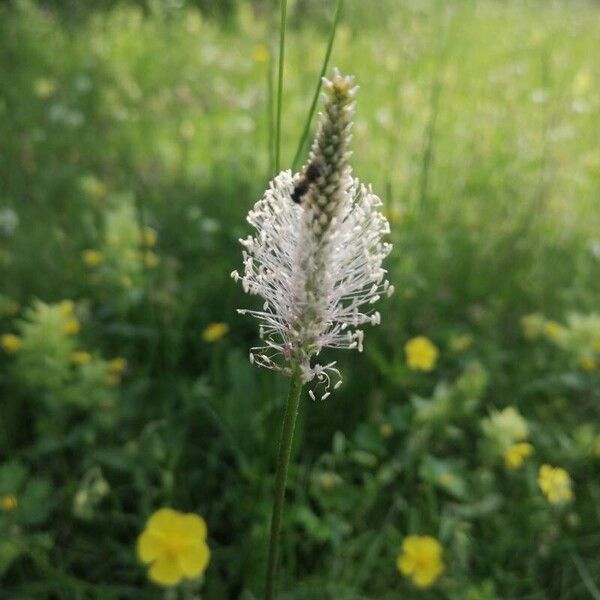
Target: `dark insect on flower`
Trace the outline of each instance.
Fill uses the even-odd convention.
[[[303,174],[297,182],[291,196],[292,200],[296,203],[300,203],[303,197],[308,191],[309,187],[313,183],[322,175],[323,171],[320,161],[315,160],[308,164]]]

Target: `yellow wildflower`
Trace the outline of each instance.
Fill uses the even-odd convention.
[[[521,442],[512,445],[504,454],[505,464],[507,468],[515,470],[520,468],[523,464],[525,459],[533,453],[534,449],[532,445],[526,442]]]
[[[596,352],[600,353],[600,340],[593,342],[592,347]]]
[[[405,350],[406,358],[409,368],[414,370],[429,371],[434,370],[439,354],[438,348],[427,338],[423,336],[418,336],[408,341],[405,346]]]
[[[127,362],[125,358],[118,357],[110,361],[108,365],[108,369],[110,373],[121,374],[126,370],[127,366]]]
[[[596,456],[600,458],[600,435],[597,435],[595,439],[594,446],[594,452]]]
[[[560,324],[555,321],[548,321],[544,326],[544,332],[547,337],[553,340],[557,339],[563,333],[563,328]]]
[[[91,354],[85,351],[76,351],[71,354],[71,362],[76,365],[83,365],[89,363],[91,360]]]
[[[0,504],[3,510],[8,512],[13,510],[17,508],[18,502],[16,496],[10,494],[2,497],[0,501]]]
[[[572,489],[571,478],[567,471],[559,467],[553,467],[547,464],[540,466],[538,477],[538,485],[547,498],[550,503],[555,504],[565,503],[572,500],[574,495]]]
[[[390,438],[393,435],[394,431],[393,426],[389,423],[385,422],[380,425],[379,431],[382,438],[386,439]]]
[[[96,267],[102,263],[104,258],[101,252],[97,250],[91,249],[86,249],[82,254],[82,258],[84,263],[89,267]]]
[[[229,330],[229,325],[225,323],[217,322],[213,323],[210,323],[204,330],[202,334],[202,339],[206,342],[213,343],[219,340],[227,334]]]
[[[112,372],[108,372],[104,378],[104,384],[110,387],[114,387],[118,385],[121,381],[121,375],[117,373]]]
[[[402,553],[398,556],[396,564],[398,569],[403,576],[410,577],[415,585],[420,588],[426,588],[432,585],[438,578],[444,570],[444,566],[441,555],[442,551],[440,543],[434,538],[430,536],[426,536],[410,535],[405,538],[402,545]]]
[[[58,305],[61,313],[65,316],[71,316],[73,313],[75,305],[73,301],[68,299],[67,299],[60,301]]]
[[[0,343],[4,351],[8,353],[15,353],[19,351],[22,347],[22,340],[19,336],[12,334],[3,334],[0,339]]]
[[[269,57],[269,50],[264,44],[260,44],[255,47],[252,55],[255,62],[262,63],[267,61]]]
[[[144,245],[148,247],[152,247],[156,245],[157,239],[157,232],[153,228],[149,227],[145,227],[142,233],[142,241]]]
[[[140,561],[151,565],[148,573],[151,580],[159,585],[168,586],[177,585],[183,578],[196,578],[204,572],[210,559],[210,552],[206,542],[207,530],[205,521],[196,514],[189,513],[185,514],[169,508],[163,508],[155,512],[147,521],[145,529],[138,539],[137,544],[137,555]]]
[[[596,369],[597,365],[597,362],[595,358],[588,356],[581,359],[580,364],[581,368],[586,371],[590,372]]]
[[[36,79],[33,86],[34,92],[37,96],[44,99],[48,98],[54,94],[56,90],[56,86],[55,82],[50,79],[44,78]]]
[[[454,337],[451,342],[451,348],[456,352],[464,352],[472,346],[473,342],[473,337],[468,334],[464,334],[459,336]]]
[[[145,253],[144,258],[144,262],[147,268],[152,269],[156,268],[158,265],[160,261],[158,255],[153,252],[149,252],[151,251]]]
[[[72,318],[68,320],[63,329],[63,332],[67,335],[76,335],[80,330],[80,321],[76,318]]]
[[[321,484],[324,491],[329,492],[334,488],[336,483],[335,478],[331,473],[323,473],[321,476]]]
[[[454,476],[450,473],[445,472],[447,473],[443,473],[439,476],[438,480],[441,485],[448,486],[452,485],[454,482]]]
[[[532,314],[525,315],[521,317],[520,322],[524,337],[529,340],[533,340],[539,336],[544,326],[544,317],[538,313],[530,313]]]

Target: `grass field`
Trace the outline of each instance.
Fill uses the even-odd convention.
[[[385,264],[397,293],[381,305],[382,325],[367,331],[364,354],[334,352],[345,383],[323,403],[302,397],[284,516],[279,590],[281,600],[426,600],[574,600],[600,597],[600,4],[590,1],[409,0],[345,1],[329,64],[355,75],[359,93],[351,162],[357,175],[383,199],[394,249]],[[21,0],[0,7],[0,599],[191,598],[252,600],[262,598],[275,465],[287,379],[248,364],[248,351],[259,339],[256,324],[235,309],[255,305],[228,275],[242,263],[239,239],[249,234],[246,214],[273,176],[279,12],[267,3],[242,3],[229,20],[208,17],[181,2],[149,2],[146,8],[119,2],[101,10],[48,9]],[[298,0],[289,4],[282,103],[281,168],[291,169],[323,61],[335,2]],[[204,517],[211,557],[203,577],[167,589],[152,583],[135,550],[148,517],[164,506]],[[407,538],[428,535],[441,547],[441,572],[421,587],[395,564]],[[422,335],[436,347],[419,362],[406,343]]]

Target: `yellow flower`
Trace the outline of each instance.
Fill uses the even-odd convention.
[[[260,44],[255,47],[252,55],[255,62],[261,63],[267,61],[269,57],[269,50],[264,44]]]
[[[68,299],[67,299],[60,301],[58,305],[61,313],[65,316],[70,316],[73,314],[74,308],[75,306],[73,301]]]
[[[439,355],[438,349],[430,340],[423,336],[418,336],[408,341],[405,346],[406,359],[409,367],[414,370],[430,371],[434,369]]]
[[[71,354],[71,362],[76,365],[83,365],[89,363],[91,360],[91,354],[85,351],[76,351]]]
[[[150,269],[153,269],[157,267],[160,261],[158,255],[153,252],[150,251],[145,253],[144,258],[144,262],[146,266]]]
[[[18,502],[16,496],[11,494],[1,497],[0,504],[3,510],[8,512],[13,510],[17,508]]]
[[[380,425],[379,431],[382,438],[387,439],[391,437],[393,435],[394,431],[392,425],[389,423],[385,422]]]
[[[506,451],[504,456],[506,467],[514,470],[519,469],[523,464],[525,459],[533,453],[534,449],[532,445],[526,442],[521,442],[513,445]]]
[[[152,247],[156,245],[157,239],[157,232],[153,228],[149,227],[145,227],[142,233],[142,241],[144,245],[148,247]]]
[[[398,569],[403,576],[410,577],[415,585],[420,588],[426,588],[432,585],[438,578],[444,570],[444,564],[441,557],[442,549],[440,543],[434,538],[430,536],[426,536],[410,535],[405,538],[402,545],[402,553],[398,556],[396,564]]]
[[[335,478],[331,473],[323,473],[321,476],[321,485],[324,491],[329,492],[334,488],[336,483]]]
[[[558,504],[571,501],[574,495],[572,489],[571,479],[567,471],[559,467],[555,467],[545,464],[539,468],[538,483],[539,487],[546,496],[549,502],[553,504]]]
[[[119,357],[111,360],[108,364],[108,369],[110,373],[118,374],[119,375],[123,373],[127,367],[127,361],[123,358]]]
[[[80,330],[80,324],[79,320],[75,318],[72,318],[68,320],[63,329],[63,332],[67,335],[76,335]]]
[[[586,371],[590,372],[596,369],[597,365],[597,362],[595,358],[587,356],[581,359],[580,364],[581,368]]]
[[[204,330],[202,334],[202,338],[205,342],[212,343],[217,341],[223,337],[228,333],[229,329],[229,325],[225,323],[217,322],[208,325]]]
[[[22,347],[22,340],[19,336],[12,334],[5,334],[1,336],[0,341],[2,347],[5,352],[10,353],[15,353],[19,351]]]
[[[101,252],[97,250],[91,249],[86,249],[82,254],[82,258],[84,263],[89,267],[96,267],[103,262],[103,256]]]
[[[594,452],[596,456],[600,458],[600,435],[597,435],[595,439],[594,448]]]
[[[592,347],[596,352],[600,353],[600,340],[593,342]]]
[[[121,375],[117,373],[112,372],[108,372],[104,378],[104,384],[110,387],[114,387],[118,385],[121,381]]]
[[[50,79],[44,78],[40,78],[35,80],[33,87],[35,94],[39,97],[44,99],[49,97],[53,95],[56,90],[56,86],[55,82]]]
[[[442,473],[439,477],[438,479],[439,483],[445,486],[448,486],[453,484],[454,480],[454,476],[450,473]]]
[[[548,338],[552,339],[556,339],[563,333],[563,328],[560,324],[555,321],[548,321],[544,327],[544,332]]]
[[[539,337],[544,326],[544,317],[538,313],[530,313],[532,314],[525,315],[521,317],[520,322],[524,337],[529,340],[532,340]]]
[[[163,508],[155,512],[146,523],[146,528],[137,540],[137,555],[140,561],[151,565],[149,571],[149,577],[153,582],[165,586],[177,585],[183,578],[196,578],[204,572],[210,559],[210,552],[206,541],[207,529],[205,521],[195,514],[189,513],[185,514],[168,508]]]
[[[473,337],[468,334],[464,334],[459,336],[454,337],[451,342],[451,347],[453,351],[459,352],[463,352],[470,348],[473,343]]]

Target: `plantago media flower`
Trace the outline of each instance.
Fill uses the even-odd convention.
[[[343,77],[335,69],[331,80],[324,79],[325,110],[321,115],[308,163],[299,175],[285,170],[275,177],[261,200],[254,205],[246,220],[258,231],[241,242],[243,246],[244,273],[232,272],[232,278],[242,281],[244,291],[264,298],[262,310],[239,310],[243,314],[251,314],[260,321],[260,335],[264,345],[250,349],[250,361],[290,376],[293,365],[298,365],[305,383],[315,378],[328,387],[332,374],[340,382],[340,375],[334,363],[313,365],[312,360],[325,347],[363,350],[363,324],[379,325],[381,315],[371,307],[384,294],[392,294],[393,288],[386,279],[382,263],[392,246],[381,239],[389,232],[389,224],[379,209],[382,203],[379,198],[352,176],[349,146],[355,107],[356,88],[351,77]]]
[[[434,370],[439,354],[438,348],[427,338],[423,336],[418,336],[408,341],[405,346],[406,361],[410,369],[414,370],[429,371]]]
[[[12,354],[17,352],[21,349],[22,345],[22,339],[18,336],[14,334],[3,334],[0,338],[0,343],[4,351]]]
[[[225,323],[215,322],[216,323],[211,323],[203,330],[202,337],[203,341],[210,343],[214,343],[222,338],[228,333],[229,329],[229,325]]]
[[[506,467],[513,470],[519,469],[523,464],[526,458],[532,454],[534,450],[533,446],[526,442],[521,442],[512,445],[505,453],[504,456]]]
[[[444,564],[442,560],[442,549],[440,543],[434,538],[430,536],[426,536],[410,535],[405,538],[402,545],[402,551],[397,560],[396,565],[401,574],[412,579],[413,583],[420,588],[427,588],[434,584],[444,570]]]
[[[137,554],[140,561],[151,565],[149,571],[149,578],[155,583],[166,586],[177,585],[183,578],[196,578],[204,572],[209,562],[210,552],[206,543],[207,529],[205,521],[197,515],[192,513],[185,514],[169,508],[163,508],[156,511],[148,520],[145,529],[138,539],[137,544]]]
[[[567,471],[559,467],[555,467],[545,464],[540,467],[538,478],[538,485],[547,498],[550,503],[555,504],[559,504],[568,502],[572,500],[574,495],[572,489],[572,485],[570,476]]]

